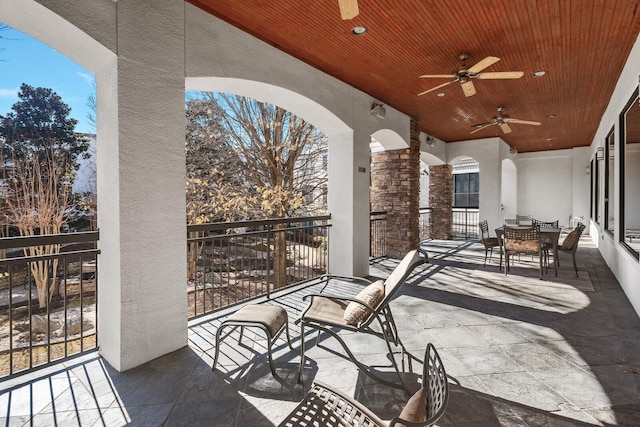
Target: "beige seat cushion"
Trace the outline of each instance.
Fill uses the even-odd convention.
[[[380,280],[369,285],[361,291],[355,298],[365,303],[374,308],[384,299],[385,293],[384,281]],[[361,304],[354,302],[350,302],[346,308],[343,317],[345,322],[350,325],[355,326],[364,321],[371,312]]]
[[[287,321],[287,313],[282,307],[271,305],[247,305],[232,314],[227,320],[237,322],[257,322],[265,324],[269,329],[272,335],[275,335]]]
[[[403,420],[409,422],[417,423],[426,421],[427,417],[426,399],[427,395],[427,388],[423,387],[415,393],[409,400],[398,417]],[[398,426],[404,426],[404,424],[395,424]]]
[[[305,312],[304,317],[307,321],[317,321],[323,323],[329,323],[342,326],[347,325],[344,319],[344,313],[348,303],[342,300],[333,299],[328,297],[315,296],[311,305]]]

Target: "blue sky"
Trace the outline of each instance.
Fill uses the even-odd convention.
[[[14,29],[0,31],[0,89],[0,115],[4,115],[11,111],[11,106],[18,101],[17,94],[22,83],[28,84],[34,87],[52,88],[71,109],[70,116],[78,121],[75,131],[85,133],[96,133],[87,120],[89,96],[94,93],[94,75],[63,55],[41,42],[25,34]]]

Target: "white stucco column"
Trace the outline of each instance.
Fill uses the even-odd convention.
[[[99,343],[101,355],[117,370],[129,369],[187,345],[187,328],[184,115],[184,7],[183,1],[155,1],[118,0],[117,5],[117,57],[96,72],[98,133],[97,151],[98,219],[100,230],[99,288]]]
[[[332,215],[331,224],[329,250],[329,269],[332,274],[355,276],[368,276],[369,230],[369,137],[364,135],[359,138],[354,138],[352,133],[329,136],[328,165],[329,170],[328,195],[328,208]]]
[[[491,228],[494,229],[502,225],[500,208],[501,200],[501,180],[502,176],[500,152],[500,141],[497,137],[478,141],[478,155],[480,184],[479,193],[479,216],[480,220],[487,220]],[[490,234],[493,235],[493,230],[490,230]]]

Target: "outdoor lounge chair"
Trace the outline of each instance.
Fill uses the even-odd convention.
[[[328,427],[339,426],[361,426],[365,427],[374,426],[384,427],[386,425],[380,418],[358,401],[335,389],[316,381],[306,396],[279,426],[283,427],[316,426]],[[447,376],[444,366],[434,346],[430,342],[426,349],[423,365],[422,386],[409,400],[399,416],[390,420],[389,427],[398,425],[411,426],[430,426],[434,424],[441,418],[445,411],[449,395]]]
[[[300,335],[301,339],[300,352],[301,357],[298,382],[302,383],[305,360],[305,328],[315,328],[319,331],[325,331],[337,339],[353,363],[364,373],[384,384],[397,388],[406,389],[404,382],[404,362],[406,352],[409,366],[411,366],[411,356],[406,350],[400,339],[389,305],[391,299],[416,266],[427,262],[427,254],[413,249],[401,261],[386,280],[373,282],[363,278],[326,275],[322,277],[326,282],[320,293],[305,295],[303,299],[309,299],[309,303],[298,320],[301,327]],[[374,373],[370,367],[358,361],[339,334],[340,330],[371,334],[384,340],[392,363],[396,373],[402,384],[391,382]],[[355,298],[342,295],[335,295],[322,293],[332,278],[348,279],[369,284]],[[398,352],[402,355],[402,374],[393,354]]]

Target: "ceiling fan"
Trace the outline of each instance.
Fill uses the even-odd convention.
[[[420,96],[429,93],[455,82],[460,81],[465,96],[469,97],[475,95],[476,91],[471,79],[516,79],[523,76],[523,71],[487,72],[481,73],[481,71],[500,60],[498,57],[489,56],[485,58],[471,67],[467,67],[466,62],[470,55],[465,53],[458,56],[462,64],[459,69],[452,74],[436,75],[421,75],[420,78],[452,78],[453,80],[417,94]]]
[[[523,120],[511,118],[508,115],[504,114],[505,107],[498,107],[497,110],[499,114],[493,117],[491,121],[471,126],[477,128],[469,133],[473,134],[487,127],[495,125],[499,125],[502,130],[505,134],[512,132],[512,130],[509,125],[509,123],[514,124],[518,124],[533,125],[537,126],[541,124],[540,122]]]
[[[342,20],[349,20],[353,18],[359,14],[358,0],[338,0]]]

